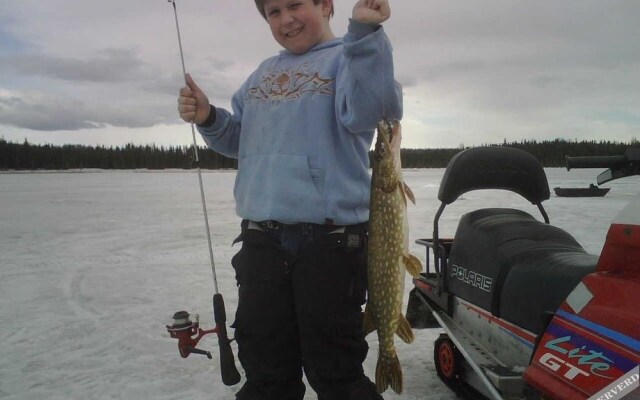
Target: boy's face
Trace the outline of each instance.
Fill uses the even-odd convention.
[[[329,27],[329,15],[331,8],[331,0],[320,0],[317,5],[311,0],[266,0],[264,4],[265,14],[273,36],[281,46],[295,54],[303,54],[319,43],[332,39],[333,35]]]

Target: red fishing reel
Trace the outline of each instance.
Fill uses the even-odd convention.
[[[230,344],[232,340],[228,338],[226,327],[226,316],[223,298],[221,294],[217,293],[213,297],[213,312],[216,325],[214,329],[204,330],[199,327],[199,318],[198,314],[194,314],[194,321],[191,320],[190,315],[187,311],[178,311],[173,316],[173,325],[167,325],[166,328],[172,338],[178,339],[178,348],[182,358],[187,358],[191,353],[205,355],[212,360],[211,352],[196,348],[199,341],[206,335],[212,333],[216,333],[220,352],[220,371],[223,383],[228,386],[237,384],[241,378],[236,366],[232,350]]]
[[[190,314],[186,311],[179,311],[173,314],[173,318],[174,322],[172,326],[166,325],[167,330],[172,338],[178,339],[178,348],[182,358],[186,358],[192,353],[206,355],[209,359],[213,359],[210,352],[199,349],[195,347],[202,337],[210,333],[217,333],[217,327],[209,330],[204,330],[199,327],[199,315],[194,313],[194,323],[190,318]]]

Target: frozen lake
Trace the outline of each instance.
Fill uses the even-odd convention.
[[[183,309],[200,314],[202,328],[212,328],[211,302],[213,283],[197,179],[194,171],[86,171],[61,173],[0,173],[0,384],[0,398],[9,400],[62,399],[232,399],[240,386],[226,387],[219,380],[216,337],[209,335],[198,346],[213,351],[214,361],[195,354],[185,360],[178,355],[177,342],[170,338],[165,328],[174,312]],[[600,253],[611,218],[640,190],[637,177],[603,185],[612,189],[605,198],[552,198],[544,204],[552,223],[571,232],[589,253]],[[203,171],[218,282],[226,303],[229,325],[236,307],[236,284],[230,260],[238,247],[230,247],[239,230],[232,194],[235,171]],[[439,331],[419,330],[411,346],[396,340],[405,377],[405,392],[401,397],[387,390],[384,399],[456,399],[436,377],[431,346]],[[439,205],[437,192],[444,169],[404,171],[404,177],[416,196],[417,205],[409,208],[412,252],[425,262],[424,248],[412,243],[418,238],[431,237],[433,217]],[[453,236],[460,214],[481,207],[519,207],[539,218],[539,210],[518,196],[505,191],[480,191],[469,193],[445,210],[441,224],[441,236]],[[550,186],[587,187],[601,170],[546,169]],[[374,334],[368,337],[371,349],[365,367],[369,376],[373,376],[377,354],[377,339]],[[308,387],[305,399],[316,399],[314,392]],[[406,293],[411,288],[407,279]]]

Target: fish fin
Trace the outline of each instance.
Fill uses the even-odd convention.
[[[417,278],[419,277],[421,272],[423,268],[420,260],[415,256],[411,254],[407,253],[402,255],[402,259],[404,264],[407,271],[412,277]]]
[[[408,185],[403,181],[402,183],[403,187],[403,191],[406,195],[405,200],[405,204],[406,202],[406,198],[407,198],[415,205],[416,203],[414,194]]]
[[[363,320],[363,332],[365,337],[376,329],[374,320],[373,319],[372,314],[369,310],[368,304],[365,308]]]
[[[401,313],[398,318],[398,327],[395,333],[406,343],[411,343],[414,341],[415,337],[413,333],[412,329],[409,323]]]
[[[376,388],[378,393],[382,393],[390,386],[396,393],[401,394],[403,390],[403,375],[398,357],[394,349],[392,355],[383,356],[379,356],[376,368],[375,381],[376,379]]]
[[[398,182],[398,188],[402,196],[405,208],[407,207],[407,194],[404,189],[405,184],[401,181],[402,182]]]

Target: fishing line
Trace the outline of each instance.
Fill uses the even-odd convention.
[[[195,127],[193,122],[190,123],[193,143],[193,148],[199,184],[202,205],[205,223],[205,227],[208,244],[211,265],[215,291],[216,295],[219,293],[212,246],[206,203],[202,179],[202,175],[199,162],[199,154],[196,140]],[[186,70],[182,43],[176,7],[175,0],[167,0],[173,5],[178,41],[183,74],[185,81],[185,85],[187,84],[186,77]]]

